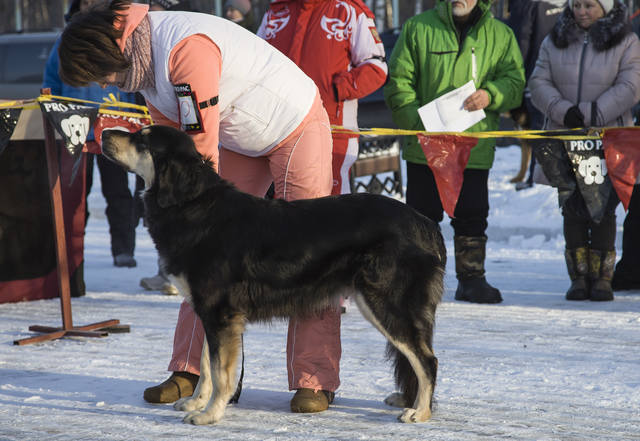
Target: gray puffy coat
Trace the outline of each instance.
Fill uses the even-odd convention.
[[[564,128],[564,117],[568,109],[577,104],[584,117],[585,126],[591,126],[593,102],[597,105],[594,126],[601,127],[633,125],[631,109],[640,99],[640,42],[635,34],[631,32],[626,13],[626,8],[618,2],[607,15],[596,22],[586,32],[578,27],[570,9],[566,8],[552,31],[543,41],[537,62],[529,82],[533,104],[546,116],[545,129]]]

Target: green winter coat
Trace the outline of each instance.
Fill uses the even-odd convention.
[[[392,113],[393,119],[399,128],[411,130],[425,130],[416,109],[440,96],[463,85],[472,79],[472,50],[475,54],[477,75],[475,81],[476,88],[486,90],[490,96],[490,105],[484,109],[487,117],[470,128],[466,132],[492,131],[498,129],[500,114],[520,105],[525,83],[523,63],[519,47],[511,29],[506,25],[493,17],[490,11],[490,0],[478,0],[478,6],[483,14],[469,30],[463,42],[459,42],[459,36],[452,19],[451,2],[444,0],[438,0],[434,8],[411,18],[404,25],[389,61],[389,80],[384,89],[385,100]],[[467,168],[491,169],[495,151],[495,139],[478,139],[478,144],[472,149]],[[403,158],[412,163],[426,164],[426,159],[415,136],[404,136]]]

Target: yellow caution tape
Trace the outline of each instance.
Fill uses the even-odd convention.
[[[432,132],[411,130],[384,128],[362,128],[358,130],[348,129],[344,127],[332,125],[331,128],[333,133],[339,133],[366,136],[414,136],[420,134],[427,136],[448,135],[452,135],[477,138],[503,138],[507,137],[523,139],[543,139],[550,138],[562,140],[593,139],[601,139],[602,135],[607,128],[590,129],[588,134],[565,135],[569,131],[583,131],[583,129],[540,130],[489,131],[479,132]],[[565,133],[562,135],[555,135],[552,133]],[[621,127],[615,127],[617,130]]]
[[[495,138],[542,139],[576,140],[593,139],[601,139],[607,129],[629,129],[640,130],[640,127],[609,127],[593,129],[589,129],[587,135],[583,133],[583,129],[532,130],[496,131],[472,132],[433,132],[386,128],[362,128],[355,130],[341,126],[331,125],[332,133],[367,136],[414,136],[420,134],[427,136],[451,135],[478,138],[480,139]],[[50,95],[41,95],[35,99],[0,102],[0,108],[15,108],[34,109],[39,107],[37,103],[42,101],[59,100],[73,101],[97,105],[99,106],[99,113],[138,118],[144,118],[152,120],[147,107],[133,103],[118,101],[112,93],[105,97],[103,104],[87,100]],[[140,113],[116,110],[112,108],[128,108],[140,111]],[[582,132],[575,135],[566,135],[568,131]],[[553,133],[564,133],[561,135]]]
[[[82,99],[51,95],[41,95],[37,98],[33,99],[19,100],[0,102],[0,108],[39,109],[39,102],[57,100],[78,102],[88,104],[97,105],[99,113],[128,117],[147,119],[153,124],[153,121],[147,107],[133,103],[118,101],[115,96],[111,93],[108,97],[104,97],[102,103]],[[130,108],[141,112],[130,112],[111,109],[113,108]]]

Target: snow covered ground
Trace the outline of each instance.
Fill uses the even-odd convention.
[[[141,277],[155,274],[156,254],[147,232],[140,225],[136,250],[137,269],[113,268],[98,178],[90,202],[92,213],[86,234],[85,273],[88,295],[72,300],[74,325],[82,325],[113,318],[131,326],[131,332],[99,339],[67,338],[38,345],[14,346],[12,341],[30,336],[29,325],[61,325],[58,299],[0,305],[0,440],[172,440],[176,439],[307,440],[444,440],[505,439],[530,440],[640,440],[640,291],[617,293],[614,303],[566,302],[563,295],[569,284],[564,262],[561,222],[554,189],[538,186],[518,193],[508,181],[520,163],[518,147],[499,148],[490,181],[491,209],[487,262],[488,280],[502,291],[504,302],[498,305],[467,304],[452,300],[456,284],[453,257],[448,260],[445,298],[438,311],[434,347],[439,360],[438,382],[435,393],[437,404],[432,420],[424,424],[404,425],[395,420],[400,411],[383,405],[383,398],[394,390],[391,369],[384,357],[385,341],[350,304],[342,320],[343,353],[340,389],[330,410],[317,415],[290,414],[285,363],[286,324],[250,325],[245,337],[246,364],[245,385],[239,404],[229,407],[224,420],[216,426],[197,427],[181,423],[182,415],[169,405],[150,405],[141,398],[144,389],[165,379],[180,298],[143,291],[137,284]],[[446,220],[442,225],[449,255],[453,256],[452,232]],[[622,224],[623,212],[619,209],[618,225]]]

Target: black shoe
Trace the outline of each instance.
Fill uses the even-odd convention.
[[[459,280],[457,289],[455,295],[455,300],[464,301],[475,303],[484,303],[493,304],[502,302],[501,294],[499,290],[491,286],[486,280],[484,276],[480,277],[463,280]]]
[[[119,254],[114,257],[114,266],[119,267],[136,267],[137,263],[133,256],[126,254]]]

